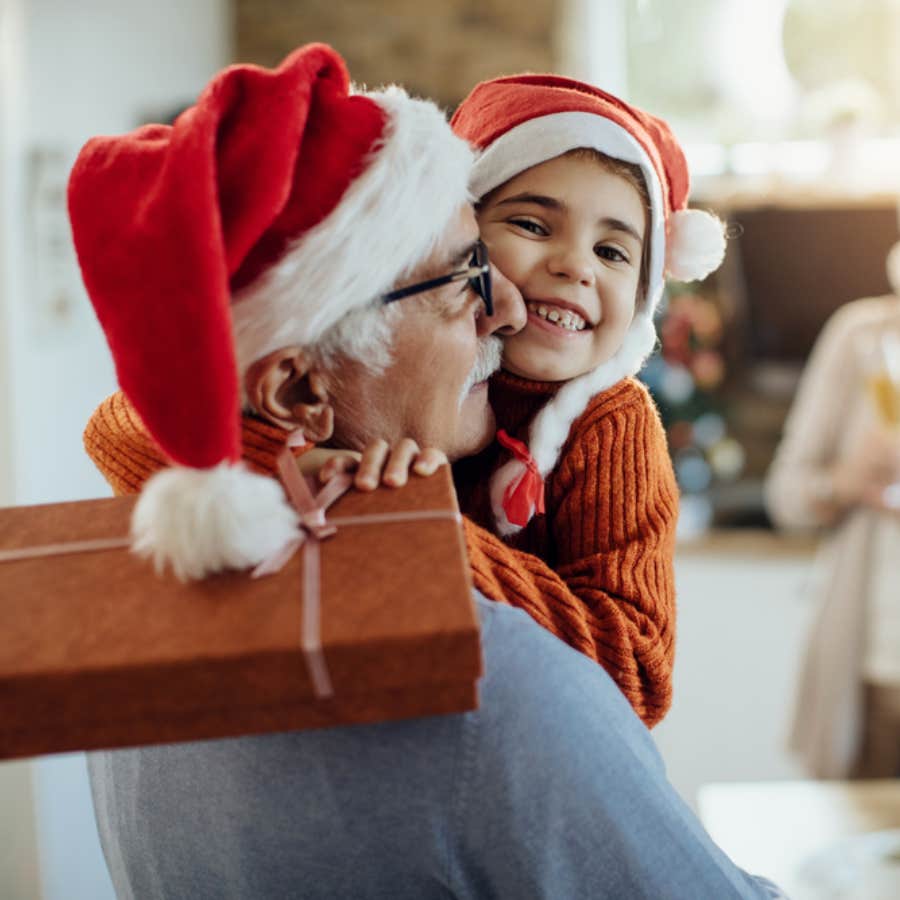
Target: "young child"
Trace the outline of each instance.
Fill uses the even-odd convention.
[[[660,420],[647,391],[633,377],[655,345],[654,313],[662,293],[665,274],[682,281],[701,278],[717,267],[724,255],[724,228],[716,216],[686,208],[689,179],[685,156],[665,123],[590,85],[551,75],[522,75],[478,84],[451,119],[455,131],[482,151],[471,181],[482,235],[494,263],[521,291],[529,313],[525,329],[505,340],[502,370],[491,381],[491,402],[497,416],[499,446],[455,468],[463,512],[548,562],[590,612],[596,655],[647,724],[658,722],[670,704],[674,637],[674,581],[672,569],[678,494]]]

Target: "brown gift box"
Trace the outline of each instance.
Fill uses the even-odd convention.
[[[429,478],[412,478],[407,488],[348,493],[329,509],[328,521],[398,512],[411,519],[338,524],[337,534],[317,544],[320,562],[320,641],[333,693],[319,698],[301,642],[304,625],[303,551],[296,552],[279,573],[255,579],[244,573],[230,573],[183,585],[170,575],[160,576],[124,546],[88,552],[60,552],[59,544],[127,537],[134,497],[0,509],[0,758],[359,723],[465,711],[477,705],[476,682],[481,673],[480,642],[461,528],[448,468]],[[8,550],[48,548],[47,555],[10,561]],[[440,511],[441,518],[422,518],[424,511]]]

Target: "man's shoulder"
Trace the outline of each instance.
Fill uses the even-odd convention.
[[[522,610],[488,600],[475,590],[475,601],[481,620],[485,667],[481,688],[482,704],[480,710],[483,728],[493,729],[509,717],[519,722],[520,730],[537,742],[588,738],[599,740],[613,728],[624,735],[631,735],[655,763],[654,751],[643,743],[649,740],[649,734],[615,683],[604,669],[539,625]]]

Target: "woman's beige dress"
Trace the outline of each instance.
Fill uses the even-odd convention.
[[[860,350],[870,337],[888,329],[900,331],[900,299],[891,296],[854,301],[839,309],[825,326],[808,361],[766,483],[766,497],[769,513],[778,527],[827,530],[816,559],[813,589],[820,600],[800,676],[790,743],[816,778],[843,778],[857,772],[863,736],[866,691],[885,688],[896,693],[900,690],[900,516],[858,508],[834,522],[823,521],[823,501],[830,489],[829,472],[837,460],[846,455],[878,425],[875,408],[865,393],[865,361]],[[900,747],[900,731],[895,746]]]

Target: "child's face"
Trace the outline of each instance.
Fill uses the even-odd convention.
[[[526,328],[505,340],[503,366],[512,373],[535,380],[564,381],[586,372],[611,358],[620,347],[633,317],[640,276],[646,213],[639,191],[623,177],[610,173],[595,159],[561,156],[528,169],[501,186],[479,210],[479,226],[493,262],[520,289],[528,309]]]

